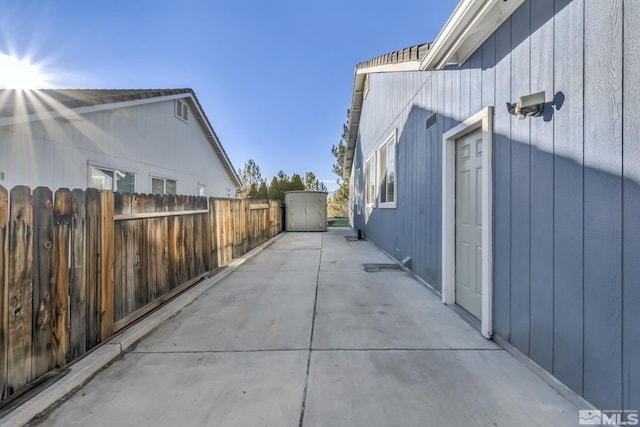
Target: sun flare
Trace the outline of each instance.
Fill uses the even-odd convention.
[[[33,89],[42,88],[46,83],[47,79],[45,74],[37,64],[34,64],[25,59],[19,59],[13,56],[0,53],[0,88],[9,89]]]

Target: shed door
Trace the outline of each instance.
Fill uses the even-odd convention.
[[[326,231],[326,199],[322,193],[306,193],[306,231]]]
[[[482,220],[481,216],[482,208],[482,135],[480,130],[463,137],[456,141],[456,224],[455,297],[456,303],[480,320],[482,311]]]
[[[306,202],[304,193],[290,193],[286,195],[287,223],[286,231],[306,231]]]

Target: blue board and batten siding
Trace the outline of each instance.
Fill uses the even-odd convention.
[[[352,176],[359,179],[361,215],[354,206],[354,226],[396,259],[411,257],[410,269],[441,292],[441,154],[443,133],[486,106],[494,106],[493,191],[494,331],[600,409],[640,409],[640,112],[637,105],[640,98],[640,37],[635,29],[640,20],[640,3],[635,0],[527,0],[462,66],[443,70],[370,74],[369,91],[363,103]],[[365,162],[397,128],[397,208],[365,208]],[[544,90],[548,97],[544,117],[519,120],[508,114],[505,105],[526,94]],[[427,130],[426,119],[436,113],[437,124]]]

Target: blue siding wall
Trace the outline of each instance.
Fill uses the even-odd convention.
[[[396,259],[412,257],[411,269],[437,290],[441,290],[441,150],[443,133],[486,106],[495,106],[494,129],[494,331],[578,393],[602,409],[640,409],[640,191],[640,113],[636,105],[640,96],[640,37],[634,29],[640,21],[640,4],[635,0],[529,0],[483,44],[464,65],[439,71],[370,74],[369,92],[364,102],[353,169],[361,171],[360,188],[364,189],[364,162],[397,128],[397,209],[362,208],[362,215],[354,214],[354,226]],[[548,98],[543,117],[519,120],[507,114],[505,104],[527,94],[544,90]],[[438,117],[436,126],[426,130],[425,121],[434,112]]]
[[[624,82],[623,87],[623,183],[623,213],[622,217],[623,231],[622,249],[623,253],[622,314],[622,332],[623,342],[622,365],[623,407],[640,409],[640,325],[640,262],[638,262],[640,251],[640,125],[640,112],[637,107],[640,96],[640,74],[638,70],[640,63],[640,39],[637,35],[637,26],[640,21],[640,2],[629,0],[624,2],[623,36],[625,41],[623,55]]]

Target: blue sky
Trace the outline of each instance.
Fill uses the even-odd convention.
[[[270,1],[248,0],[111,0],[107,1],[53,0],[0,0],[0,52],[36,63],[49,77],[48,87],[83,88],[193,88],[236,169],[241,168],[248,159],[255,159],[267,181],[281,169],[288,174],[313,171],[319,179],[326,180],[330,190],[335,189],[330,146],[338,143],[350,104],[355,64],[380,55],[434,39],[456,6],[458,0],[387,0],[274,0]]]

